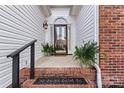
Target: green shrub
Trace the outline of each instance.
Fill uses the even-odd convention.
[[[50,55],[54,53],[55,53],[55,48],[53,47],[54,46],[47,43],[41,44],[42,46],[42,53],[43,51],[45,55]]]
[[[98,47],[96,42],[89,42],[91,41],[87,42],[83,45],[79,47],[76,46],[75,48],[74,57],[77,61],[77,58],[83,66],[83,64],[87,66],[92,66],[95,62],[96,56],[95,58],[96,55],[99,51],[99,47]]]

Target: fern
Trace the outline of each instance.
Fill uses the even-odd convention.
[[[99,47],[98,47],[96,42],[92,42],[90,41],[86,43],[83,43],[85,44],[79,47],[76,46],[75,48],[74,57],[77,61],[77,59],[82,63],[80,64],[85,64],[87,66],[93,66],[91,65],[95,64],[96,57],[95,59],[96,54],[99,52]]]

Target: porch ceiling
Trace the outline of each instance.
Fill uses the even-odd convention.
[[[48,7],[53,8],[72,8],[74,6],[72,5],[51,5]]]
[[[70,8],[69,14],[73,16],[76,16],[80,10],[81,6],[79,5],[41,5],[42,9],[42,11],[43,11],[45,16],[47,17],[51,15],[51,9],[54,8]]]

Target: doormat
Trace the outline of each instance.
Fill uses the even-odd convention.
[[[85,79],[81,77],[82,78],[78,77],[61,77],[56,76],[52,77],[45,77],[39,78],[33,83],[35,84],[39,84],[37,85],[42,84],[88,84]]]

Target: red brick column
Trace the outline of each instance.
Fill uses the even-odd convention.
[[[99,7],[99,12],[100,32],[99,36],[100,38],[100,53],[104,53],[107,54],[107,58],[104,58],[103,55],[100,55],[100,65],[102,72],[102,77],[103,85],[119,85],[123,84],[124,86],[124,6],[110,6],[104,5]]]

